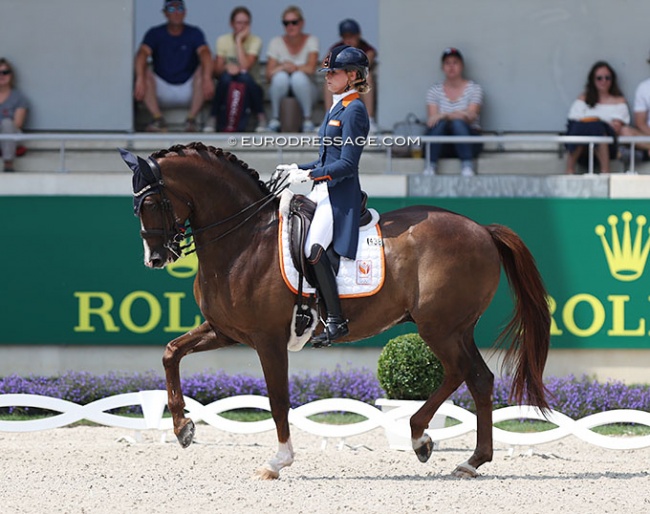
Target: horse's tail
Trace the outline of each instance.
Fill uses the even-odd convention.
[[[498,337],[497,342],[510,342],[504,362],[510,370],[515,364],[515,368],[511,390],[511,397],[520,405],[524,401],[543,410],[550,409],[546,397],[547,392],[543,382],[543,373],[549,349],[551,317],[544,284],[532,254],[520,237],[512,230],[502,225],[493,224],[486,227],[499,251],[499,255],[514,296],[514,310],[513,317]]]

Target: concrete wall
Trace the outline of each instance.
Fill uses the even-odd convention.
[[[425,116],[425,95],[429,86],[442,78],[439,57],[444,46],[457,45],[466,55],[467,75],[483,85],[486,93],[483,123],[487,130],[524,131],[562,131],[569,104],[581,92],[589,67],[598,59],[607,59],[617,70],[624,93],[631,103],[636,85],[650,73],[646,61],[650,44],[646,28],[650,4],[643,0],[577,0],[570,2],[562,0],[517,0],[434,2],[427,0],[333,0],[327,3],[295,2],[305,10],[306,30],[320,38],[322,54],[338,38],[337,25],[343,16],[358,19],[368,40],[379,48],[378,120],[387,129],[410,112]],[[164,21],[161,11],[162,0],[114,0],[110,2],[79,0],[3,0],[0,21],[0,53],[10,58],[17,68],[20,86],[33,102],[27,128],[38,130],[130,130],[132,126],[132,106],[133,54],[147,28]],[[188,0],[188,22],[202,27],[212,49],[217,35],[229,31],[228,15],[238,1]],[[253,13],[253,29],[267,45],[270,38],[283,32],[280,15],[290,1],[269,0],[249,5]]]
[[[131,130],[132,123],[133,0],[112,0],[108,2],[81,0],[60,0],[55,2],[44,0],[2,0],[0,7],[0,55],[10,59],[16,70],[17,86],[30,99],[30,108],[26,128],[39,130]]]
[[[647,62],[650,40],[647,29],[650,5],[646,0],[619,0],[615,2],[604,0],[497,0],[489,2],[478,0],[461,0],[454,2],[433,2],[429,0],[410,0],[406,2],[379,0],[379,27],[381,54],[381,68],[378,91],[378,119],[383,126],[389,127],[410,112],[426,116],[425,95],[428,87],[444,78],[440,69],[440,55],[446,46],[458,46],[466,58],[466,75],[484,86],[485,104],[482,117],[484,129],[496,131],[564,131],[569,106],[582,90],[591,65],[600,58],[609,61],[619,75],[619,82],[630,104],[637,84],[650,73]]]
[[[51,376],[73,370],[101,374],[111,371],[124,372],[139,372],[154,371],[162,375],[163,347],[39,346],[2,346],[2,354],[11,357],[0,360],[0,376],[33,374]],[[620,380],[629,384],[648,382],[648,369],[650,365],[650,352],[646,350],[550,350],[544,376],[589,375],[603,381],[610,379]],[[330,348],[316,350],[308,347],[297,353],[289,352],[289,374],[304,372],[316,374],[322,370],[333,371],[338,365],[345,369],[367,369],[375,373],[381,348],[347,348],[343,345],[336,345]],[[230,374],[244,374],[261,377],[263,373],[255,350],[242,346],[222,349],[197,355],[190,355],[183,359],[181,366],[183,376],[208,370],[222,370]],[[491,370],[497,375],[501,374],[502,353],[481,350],[483,356]]]

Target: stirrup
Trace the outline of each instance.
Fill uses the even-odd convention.
[[[319,334],[311,338],[309,342],[311,342],[314,348],[319,348],[331,346],[332,341],[345,336],[349,333],[348,320],[339,317],[335,318],[328,317],[323,331]]]

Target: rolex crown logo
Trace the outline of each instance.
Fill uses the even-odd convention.
[[[607,222],[611,228],[611,245],[606,236],[607,228],[603,225],[595,226],[595,233],[600,237],[611,275],[618,280],[627,282],[636,280],[643,274],[650,249],[650,238],[646,237],[644,244],[644,230],[647,220],[645,216],[641,215],[637,216],[635,221],[637,226],[633,241],[630,223],[633,217],[631,213],[626,210],[621,217],[624,223],[622,238],[620,237],[618,229],[618,218],[614,215],[609,216]]]

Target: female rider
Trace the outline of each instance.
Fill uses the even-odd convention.
[[[351,259],[356,257],[362,196],[359,178],[359,162],[369,131],[369,119],[366,107],[358,96],[370,90],[367,82],[368,58],[362,50],[344,45],[332,49],[324,60],[320,70],[327,73],[326,81],[328,90],[333,93],[333,104],[323,121],[319,131],[320,144],[319,158],[311,163],[300,165],[279,165],[277,170],[288,173],[289,183],[298,183],[312,180],[314,184],[308,197],[317,204],[315,212],[305,245],[305,253],[313,269],[317,287],[327,313],[325,328],[321,334],[312,338],[311,342],[316,346],[327,346],[332,341],[348,334],[348,320],[343,316],[334,271],[325,251],[331,243],[337,255]]]

